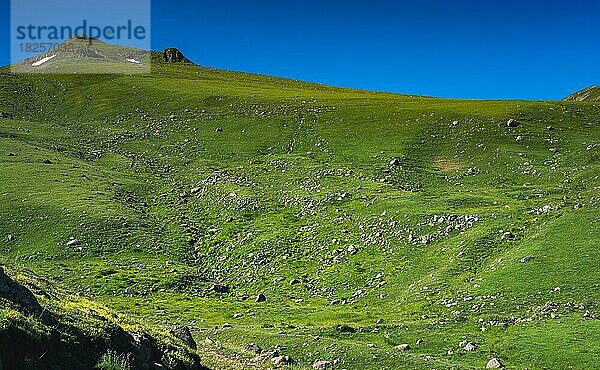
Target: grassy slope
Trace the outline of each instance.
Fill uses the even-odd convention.
[[[265,348],[280,344],[304,369],[317,359],[341,359],[343,368],[480,368],[495,355],[512,368],[591,368],[600,351],[599,321],[582,317],[587,309],[594,315],[600,297],[597,278],[600,170],[598,166],[599,107],[588,103],[442,100],[331,88],[292,81],[184,66],[157,65],[152,76],[0,76],[0,112],[11,112],[16,119],[0,119],[0,243],[2,262],[23,265],[52,280],[121,312],[162,326],[177,323],[194,325],[200,342],[207,336],[218,343],[222,356],[250,358],[241,348],[252,341]],[[470,228],[450,232],[428,245],[409,242],[409,235],[416,237],[445,229],[447,225],[430,222],[435,215],[475,215],[479,220]],[[209,290],[215,282],[229,284],[233,292],[221,296]],[[479,344],[479,350],[469,354],[457,347],[464,338]],[[341,323],[365,329],[353,334],[338,333],[334,328]],[[65,247],[71,236],[82,241],[82,250]],[[411,343],[413,348],[404,354],[392,348],[399,343]],[[255,304],[253,297],[263,291],[268,302]],[[508,118],[519,119],[520,127],[506,128]],[[501,241],[503,232],[510,229],[516,239]],[[345,252],[350,244],[360,249],[354,256]],[[536,259],[525,264],[518,261],[529,254]],[[7,233],[15,234],[15,242],[5,242]],[[539,214],[535,210],[548,205],[552,210]],[[400,165],[389,166],[394,157]],[[295,277],[301,284],[288,284]],[[226,322],[234,327],[219,329]]]

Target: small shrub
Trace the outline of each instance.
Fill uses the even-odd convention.
[[[96,366],[97,369],[106,370],[131,370],[131,366],[128,359],[125,355],[120,355],[112,351],[108,351],[107,353],[103,355],[99,362]]]

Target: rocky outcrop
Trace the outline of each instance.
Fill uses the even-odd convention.
[[[197,349],[197,344],[193,338],[193,337],[189,328],[190,327],[184,326],[180,326],[173,328],[170,332],[173,336],[183,341],[184,344],[193,349]]]
[[[13,280],[9,276],[5,274],[4,269],[0,266],[0,298],[7,300],[14,304],[20,312],[29,315],[41,316],[44,311],[31,291]]]
[[[161,340],[145,331],[129,332],[119,325],[102,316],[86,314],[78,311],[73,313],[57,312],[48,313],[40,304],[34,294],[26,287],[13,280],[0,267],[0,309],[9,308],[19,310],[23,315],[33,316],[34,321],[22,320],[10,320],[0,328],[0,369],[23,370],[59,369],[64,370],[86,370],[95,368],[104,354],[113,353],[126,358],[132,369],[140,369],[157,370],[162,369],[185,370],[209,370],[202,365],[199,356],[190,348],[197,348],[188,328],[179,329],[176,336],[182,339],[189,348],[182,346],[167,338]],[[96,329],[92,331],[85,330],[91,326]],[[49,294],[49,298],[55,299],[54,294]],[[53,306],[56,310],[60,305]]]
[[[180,50],[175,48],[167,48],[162,52],[163,60],[164,62],[171,63],[178,63],[193,64],[190,60],[186,58]]]

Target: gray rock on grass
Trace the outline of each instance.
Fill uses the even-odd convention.
[[[315,370],[325,370],[329,369],[333,367],[333,362],[329,361],[322,360],[318,360],[313,363],[312,368]]]
[[[491,358],[493,359],[489,360],[486,366],[486,369],[504,369],[504,366],[501,361],[497,358]]]

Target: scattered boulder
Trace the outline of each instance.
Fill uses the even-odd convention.
[[[134,292],[132,288],[131,287],[127,287],[125,290],[125,294],[129,295],[133,295]]]
[[[395,349],[401,351],[405,351],[410,349],[410,345],[408,344],[402,344],[395,346]]]
[[[183,341],[184,344],[193,349],[197,349],[197,345],[193,337],[189,328],[190,327],[184,326],[178,326],[170,330],[170,334],[171,334],[175,337]]]
[[[290,282],[290,285],[296,285],[301,283],[300,280],[296,279],[292,279]]]
[[[392,166],[399,166],[400,164],[400,160],[396,158],[395,158],[391,160],[389,164]]]
[[[246,351],[248,352],[252,352],[258,354],[262,353],[262,348],[256,344],[254,343],[249,343],[245,348]]]
[[[6,112],[0,112],[0,118],[11,119],[13,119],[14,116],[10,113]]]
[[[80,242],[76,239],[72,238],[74,239],[71,239],[68,243],[67,241],[67,246],[71,247],[74,246],[79,246],[80,244]]]
[[[470,352],[476,351],[478,348],[479,347],[475,344],[471,342],[465,341],[462,342],[458,345],[465,350],[465,351]]]
[[[522,263],[527,263],[535,259],[535,257],[533,256],[526,256],[520,259],[521,264]]]
[[[218,133],[223,132],[223,129],[220,127],[219,127],[215,129],[215,133]]]
[[[263,293],[261,293],[256,297],[255,302],[260,303],[266,302],[267,298],[266,297]]]
[[[353,245],[349,245],[347,248],[347,250],[348,254],[353,255],[357,254],[359,250],[358,249],[358,248]]]
[[[512,239],[514,239],[514,235],[510,232],[504,232],[501,237],[501,240],[504,241]]]
[[[276,366],[281,366],[293,364],[294,362],[290,356],[276,356],[271,359],[272,363]]]
[[[313,363],[312,368],[315,370],[324,370],[329,369],[333,367],[333,362],[329,361],[321,360],[317,360],[317,361]]]
[[[342,324],[343,325],[338,325],[336,328],[337,331],[343,333],[352,333],[356,332],[356,329],[348,325]]]
[[[15,237],[14,239],[14,235],[10,234],[8,234],[7,239],[8,242],[10,242],[14,241]]]
[[[265,362],[276,357],[277,357],[281,356],[280,352],[278,348],[274,348],[274,349],[263,351],[259,354],[252,360],[255,362]]]
[[[489,360],[486,366],[486,369],[503,369],[504,367],[500,360],[496,358],[492,358],[494,359]]]
[[[507,122],[507,127],[516,127],[520,124],[519,123],[517,120],[513,119],[509,119]]]
[[[229,293],[230,291],[230,290],[229,286],[225,285],[218,284],[214,284],[211,289],[215,292],[218,293]]]

